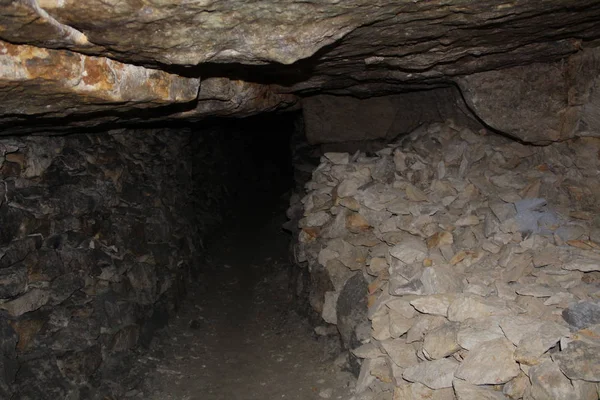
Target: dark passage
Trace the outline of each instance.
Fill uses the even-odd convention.
[[[301,300],[291,283],[290,236],[281,229],[291,194],[299,176],[292,164],[291,143],[301,134],[299,114],[265,114],[247,119],[216,119],[202,123],[81,133],[56,137],[32,136],[5,138],[0,145],[0,221],[0,300],[0,399],[20,400],[155,399],[260,399],[310,399],[326,389],[338,390],[347,383],[328,369],[334,353],[322,337],[318,342],[306,317],[297,312]]]
[[[265,115],[238,121],[225,121],[224,139],[239,153],[224,154],[224,157],[237,157],[246,163],[235,163],[230,176],[238,184],[226,188],[229,199],[222,211],[222,222],[204,238],[204,251],[197,281],[191,283],[189,295],[167,328],[159,333],[142,363],[152,365],[145,380],[136,388],[127,394],[131,397],[157,400],[176,399],[202,400],[315,399],[329,396],[349,398],[350,375],[339,371],[332,362],[337,350],[337,339],[316,337],[293,284],[294,272],[290,257],[290,235],[280,228],[287,220],[285,213],[295,184],[291,144],[298,125],[297,116],[283,115]],[[213,126],[223,129],[222,121]]]

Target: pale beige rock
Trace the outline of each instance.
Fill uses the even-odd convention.
[[[538,365],[532,367],[529,372],[529,376],[531,381],[531,387],[525,395],[525,398],[536,400],[543,400],[547,399],[558,400],[573,400],[578,398],[574,396],[574,388],[569,379],[563,375],[557,364],[550,361],[546,361]]]
[[[444,358],[453,354],[461,349],[457,339],[457,335],[460,325],[459,323],[455,323],[449,322],[438,328],[427,332],[424,337],[423,348],[423,352],[428,359],[439,359]]]
[[[474,215],[470,215],[468,216],[462,217],[458,219],[455,223],[456,227],[468,226],[477,225],[481,222],[480,221],[478,217]]]
[[[324,153],[324,156],[332,163],[336,165],[346,165],[349,163],[350,155],[347,153],[341,153],[327,152],[329,153]]]
[[[519,342],[514,357],[518,362],[531,365],[535,364],[540,357],[548,350],[559,342],[561,338],[568,335],[570,331],[569,328],[550,321],[545,321],[533,334],[525,335]]]
[[[396,258],[406,264],[411,264],[417,262],[422,262],[427,256],[428,251],[425,242],[421,239],[411,235],[405,235],[400,243],[390,249],[390,255]]]
[[[403,335],[410,330],[413,325],[415,321],[411,318],[407,318],[402,314],[390,308],[389,315],[389,331],[392,338],[397,338]]]
[[[499,317],[482,317],[484,318],[472,319],[467,319],[461,323],[456,338],[459,346],[470,351],[480,344],[486,342],[496,339],[504,338],[505,336],[499,324]]]
[[[463,321],[470,318],[480,318],[494,316],[510,315],[513,312],[507,307],[506,302],[498,298],[488,298],[472,295],[462,295],[452,302],[448,310],[448,319],[452,321]]]
[[[547,298],[552,296],[555,292],[555,289],[549,287],[544,285],[534,284],[528,285],[520,285],[516,287],[516,292],[520,295],[536,297],[543,297]]]
[[[388,314],[380,314],[373,317],[372,322],[372,336],[377,340],[382,341],[391,338],[390,327],[390,318]]]
[[[456,396],[457,400],[506,400],[508,399],[502,392],[495,390],[491,387],[479,386],[471,384],[463,380],[459,379],[454,379],[453,386]]]
[[[528,376],[521,372],[518,376],[514,378],[510,381],[505,384],[502,391],[508,398],[513,399],[522,399],[526,391],[530,386],[530,381]]]
[[[424,315],[420,315],[413,320],[413,324],[407,333],[406,339],[407,343],[411,343],[422,340],[427,332],[431,331],[442,326],[447,322],[446,318],[440,316]]]
[[[552,355],[553,359],[567,377],[574,380],[584,380],[592,382],[600,382],[600,346],[596,343],[592,343],[577,340],[570,343],[560,352]]]
[[[579,261],[573,261],[563,264],[561,268],[568,270],[576,270],[584,272],[600,271],[600,261],[586,261],[583,260]]]
[[[408,384],[404,383],[394,389],[394,393],[393,400],[455,400],[453,388],[448,388],[433,390],[420,383],[414,383]]]
[[[418,314],[415,310],[410,304],[411,298],[394,298],[385,305],[390,309],[398,313],[404,317],[408,319],[412,318]]]
[[[369,387],[376,379],[372,372],[379,368],[387,366],[384,358],[375,358],[373,359],[365,359],[362,363],[359,376],[356,383],[355,390],[358,394],[362,393],[368,389]]]
[[[433,294],[456,293],[461,291],[463,286],[462,274],[453,271],[451,267],[445,266],[432,266],[424,269],[420,278],[423,288],[423,294]]]
[[[513,357],[515,349],[514,345],[507,340],[503,338],[481,343],[473,348],[467,355],[463,362],[457,370],[455,376],[468,382],[475,385],[494,384],[501,384],[509,381],[518,375],[520,371],[519,367]]]
[[[355,274],[340,261],[336,259],[332,259],[327,261],[325,269],[333,286],[336,291],[341,291],[344,285],[349,278]]]
[[[334,292],[328,291],[330,292],[325,292],[325,296],[324,300],[322,316],[323,320],[331,324],[337,324],[337,311],[336,313],[337,305],[337,300],[339,296],[339,292]]]
[[[377,345],[373,343],[367,343],[362,345],[357,348],[351,350],[352,354],[359,358],[368,359],[373,358],[384,357],[385,355]]]
[[[388,339],[390,340],[385,340],[380,343],[382,347],[389,356],[392,361],[398,366],[402,368],[406,368],[410,367],[414,364],[418,364],[418,361],[415,350],[413,346],[400,339]]]
[[[403,377],[408,381],[421,383],[432,389],[440,389],[452,387],[452,382],[454,378],[454,374],[459,365],[454,359],[444,358],[439,360],[427,361],[422,362],[407,368],[404,372]]]
[[[390,267],[384,257],[374,257],[369,261],[368,270],[370,274],[375,275],[379,275],[382,271],[386,271]]]
[[[539,330],[544,323],[544,321],[534,318],[519,316],[508,316],[500,319],[499,324],[506,337],[514,344],[518,345],[522,339],[532,335]]]
[[[322,211],[317,213],[309,214],[307,217],[300,221],[300,226],[302,227],[307,226],[312,227],[325,225],[332,217],[326,212]]]
[[[451,303],[455,298],[455,296],[451,294],[438,294],[436,295],[422,296],[410,301],[410,303],[414,308],[420,312],[425,314],[440,315],[445,317],[447,316],[448,308]]]

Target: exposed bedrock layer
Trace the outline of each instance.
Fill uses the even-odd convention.
[[[458,85],[471,109],[492,128],[521,139],[537,143],[559,140],[590,132],[597,120],[597,99],[591,94],[599,71],[594,41],[600,38],[600,6],[597,1],[552,0],[507,2],[498,0],[472,1],[465,0],[378,2],[359,0],[336,2],[319,0],[311,3],[290,0],[281,2],[197,1],[61,1],[31,0],[14,2],[2,0],[0,22],[0,97],[2,105],[0,123],[2,133],[56,131],[56,118],[71,117],[61,126],[77,128],[127,122],[133,123],[172,119],[197,119],[212,115],[245,116],[261,112],[294,107],[300,97],[325,94],[371,97],[416,90]]]

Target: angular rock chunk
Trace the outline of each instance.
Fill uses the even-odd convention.
[[[512,313],[506,304],[506,302],[498,298],[489,298],[473,295],[462,295],[452,302],[448,310],[448,319],[452,321],[463,321],[470,318],[480,318],[494,316],[508,315]]]
[[[479,386],[471,384],[463,380],[459,379],[454,379],[453,384],[454,389],[456,396],[458,400],[509,400],[503,393],[492,388]]]
[[[581,329],[596,324],[600,324],[600,300],[594,301],[586,301],[575,304],[562,311],[563,319],[572,326],[577,329]]]
[[[411,264],[417,262],[422,262],[427,257],[428,251],[425,242],[421,239],[411,235],[405,235],[400,243],[390,249],[390,255],[396,258],[406,264]]]
[[[520,373],[520,369],[513,356],[515,349],[514,345],[507,340],[503,338],[481,343],[471,350],[463,362],[457,370],[455,376],[472,384],[481,385],[489,384],[493,385],[507,382],[515,377]]]
[[[459,365],[454,359],[445,358],[444,359],[422,362],[416,365],[411,366],[404,371],[403,376],[408,381],[421,383],[432,389],[439,389],[451,387],[455,372]]]
[[[498,317],[486,317],[488,318],[472,319],[466,319],[460,326],[460,328],[457,333],[457,342],[463,349],[471,350],[481,343],[487,342],[496,339],[504,338],[505,337],[504,333],[500,327]]]
[[[444,325],[427,333],[424,338],[423,351],[427,358],[432,359],[441,359],[453,354],[461,349],[461,346],[458,344],[457,335],[460,325],[459,323],[448,322]]]
[[[561,338],[569,334],[569,329],[554,322],[547,321],[540,325],[540,327],[532,334],[526,335],[519,341],[515,354],[515,358],[518,362],[529,365],[537,363],[537,359],[548,350],[557,344]]]
[[[568,378],[575,380],[584,380],[592,382],[600,382],[600,346],[596,346],[582,341],[575,341],[568,344],[566,348],[560,352],[552,355],[552,358]]]
[[[389,340],[385,340],[381,342],[381,345],[387,353],[392,361],[398,366],[403,368],[407,368],[413,365],[418,363],[418,361],[414,347],[410,344],[408,344],[404,341],[399,339],[391,339]]]
[[[361,323],[368,323],[367,314],[367,294],[368,286],[361,273],[357,273],[347,281],[338,298],[337,305],[337,325],[343,342],[346,348],[356,348],[359,342],[356,337],[355,330]]]
[[[394,389],[394,395],[393,400],[455,400],[453,388],[448,388],[436,390],[432,390],[426,386],[419,383],[412,383],[410,384],[404,384]]]
[[[575,399],[573,386],[568,378],[562,373],[557,364],[549,360],[533,367],[529,370],[529,374],[531,382],[531,387],[528,393],[531,399],[538,400],[550,399],[555,400],[571,400]]]
[[[410,304],[417,310],[422,313],[436,315],[447,316],[448,308],[452,301],[454,300],[455,296],[451,295],[443,294],[433,295],[420,297],[410,301]]]

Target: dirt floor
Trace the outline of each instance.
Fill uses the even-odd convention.
[[[337,347],[336,340],[316,336],[307,319],[296,312],[295,299],[289,284],[290,268],[288,252],[289,236],[279,229],[284,219],[285,202],[280,201],[272,207],[259,206],[243,208],[224,225],[222,231],[207,242],[208,261],[200,284],[193,284],[187,301],[148,355],[145,362],[154,366],[142,388],[131,393],[131,397],[155,400],[260,400],[278,399],[303,400],[327,398],[348,400],[352,397],[353,376],[336,365]]]

